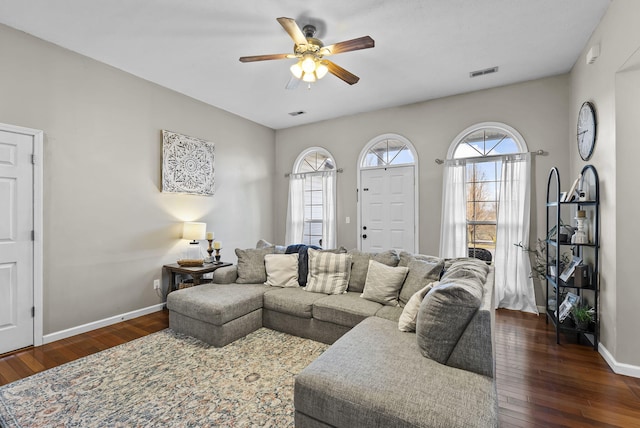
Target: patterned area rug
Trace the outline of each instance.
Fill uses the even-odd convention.
[[[112,427],[147,426],[196,427],[227,426],[294,427],[293,391],[294,376],[326,350],[328,345],[263,328],[223,348],[214,348],[196,339],[165,330],[40,373],[13,383],[0,387],[0,424],[4,427]]]

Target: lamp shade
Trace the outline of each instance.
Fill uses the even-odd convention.
[[[184,222],[182,238],[188,240],[204,240],[206,235],[206,223],[200,222]]]

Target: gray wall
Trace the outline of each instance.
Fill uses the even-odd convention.
[[[180,239],[182,222],[186,220],[205,221],[223,243],[223,259],[235,261],[233,248],[253,246],[258,237],[271,238],[273,224],[272,199],[275,135],[274,131],[20,32],[0,24],[0,122],[44,130],[44,333],[47,334],[153,305],[163,301],[152,288],[153,279],[161,277],[161,265],[176,261],[185,242]],[[160,193],[162,128],[215,142],[216,159],[216,194],[212,197]]]
[[[445,158],[448,149],[457,135],[471,125],[486,121],[502,122],[518,130],[525,139],[530,150],[543,149],[549,155],[534,157],[534,180],[532,205],[539,208],[532,216],[531,242],[535,244],[536,236],[544,236],[544,209],[547,175],[552,165],[568,170],[567,124],[569,120],[569,82],[567,74],[519,84],[342,118],[334,120],[276,131],[275,235],[279,243],[284,241],[288,183],[283,174],[291,170],[298,153],[310,146],[321,146],[330,151],[335,158],[338,167],[344,168],[344,173],[338,175],[337,209],[338,227],[338,244],[350,248],[357,247],[357,211],[356,190],[358,157],[362,149],[372,138],[385,133],[398,133],[409,139],[417,149],[419,161],[420,225],[419,249],[423,254],[438,254],[440,232],[443,167],[433,162],[437,158]],[[538,305],[545,304],[540,284],[536,284]],[[344,223],[346,216],[351,218],[351,224]]]
[[[638,308],[640,292],[634,267],[637,262],[636,248],[639,235],[634,217],[640,207],[638,199],[634,197],[638,186],[633,178],[637,176],[638,144],[637,124],[640,117],[640,104],[637,97],[640,78],[636,69],[639,61],[637,52],[640,47],[640,28],[637,24],[637,19],[640,15],[640,2],[632,0],[617,0],[612,3],[600,24],[593,34],[571,72],[571,82],[569,134],[571,161],[571,175],[576,176],[585,163],[578,155],[575,144],[575,133],[578,110],[583,102],[589,100],[595,103],[598,116],[597,142],[593,157],[589,162],[597,168],[601,179],[601,212],[602,218],[601,241],[601,342],[617,362],[640,366],[640,342],[635,327],[640,324],[640,312]],[[586,65],[585,56],[593,44],[600,44],[601,55],[594,64]]]

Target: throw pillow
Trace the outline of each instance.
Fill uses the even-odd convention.
[[[298,287],[298,254],[267,254],[264,259],[267,277],[265,285],[283,287]]]
[[[352,260],[351,255],[344,253],[334,253],[311,249],[308,249],[308,258],[309,268],[307,284],[304,290],[308,291],[329,294],[341,294],[345,292],[347,288],[351,269]]]
[[[399,253],[395,250],[390,250],[380,253],[368,253],[353,249],[348,252],[352,257],[353,261],[351,275],[349,282],[348,291],[361,292],[364,290],[370,260],[372,259],[388,266],[397,267],[399,260]]]
[[[427,284],[440,279],[440,275],[444,267],[444,263],[443,259],[438,262],[430,262],[419,260],[413,260],[409,262],[408,267],[409,271],[399,294],[399,301],[401,306],[405,306],[413,295]]]
[[[364,290],[361,296],[366,299],[386,305],[393,306],[398,306],[398,294],[408,272],[408,267],[391,267],[374,260],[370,260]]]
[[[277,254],[284,254],[285,252],[286,247],[285,246],[277,245],[272,244],[267,241],[263,239],[261,239],[257,242],[256,247],[256,249],[260,249],[272,247],[275,247],[274,253]]]
[[[274,247],[267,247],[269,248],[257,249],[248,249],[244,250],[240,249],[235,250],[238,260],[237,267],[238,277],[236,281],[238,283],[246,283],[255,284],[264,283],[267,279],[264,261],[265,255],[274,253]]]
[[[399,261],[398,266],[408,266],[409,262],[414,260],[418,260],[425,261],[433,263],[439,263],[440,261],[444,261],[444,259],[435,256],[419,254],[410,253],[405,251],[401,251],[399,255]]]
[[[422,355],[443,364],[446,364],[452,352],[470,321],[480,307],[483,295],[483,288],[478,280],[462,279],[449,282],[442,281],[426,295],[419,309],[416,325],[416,336]]]
[[[426,294],[434,287],[438,285],[438,282],[432,282],[416,292],[409,300],[405,306],[399,320],[398,327],[400,331],[407,332],[414,332],[416,329],[416,320],[420,306]]]
[[[466,259],[454,261],[444,273],[441,279],[454,279],[475,278],[482,282],[484,282],[490,269],[486,262],[476,259]]]

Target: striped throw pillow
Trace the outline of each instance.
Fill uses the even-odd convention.
[[[308,251],[308,261],[309,267],[307,284],[305,288],[306,291],[328,294],[341,294],[346,292],[350,276],[352,259],[350,254],[342,253],[338,254],[319,250],[310,249]]]

